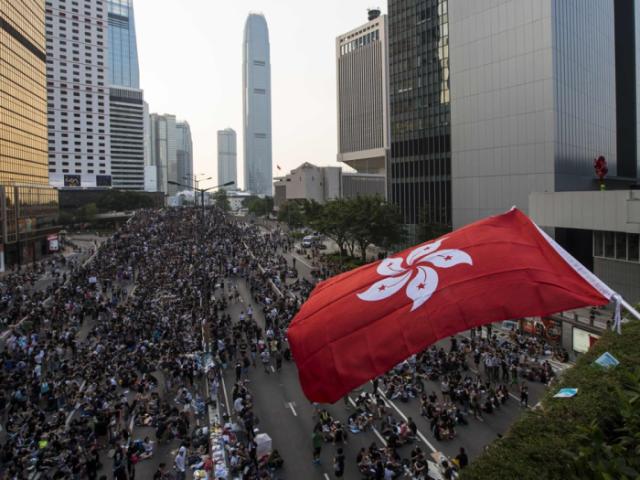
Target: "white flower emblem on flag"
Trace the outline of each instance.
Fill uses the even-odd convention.
[[[462,264],[473,265],[472,257],[463,251],[455,249],[448,249],[438,250],[445,238],[435,242],[418,247],[409,253],[405,259],[398,257],[385,259],[377,266],[377,273],[385,277],[372,285],[364,292],[357,294],[361,300],[372,302],[386,299],[400,291],[406,286],[406,295],[413,301],[412,312],[424,304],[433,294],[437,289],[439,280],[438,273],[433,268],[421,264],[430,264],[435,267],[442,268],[448,268]]]

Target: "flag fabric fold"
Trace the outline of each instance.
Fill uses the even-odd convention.
[[[334,403],[350,391],[439,340],[470,328],[493,322],[530,316],[540,316],[580,307],[608,304],[614,293],[561,248],[520,211],[513,209],[507,213],[482,220],[439,238],[332,278],[317,285],[288,328],[288,337],[305,395],[313,402]]]

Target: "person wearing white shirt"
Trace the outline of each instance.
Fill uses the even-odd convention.
[[[176,470],[177,475],[176,476],[176,480],[185,480],[186,476],[186,461],[187,463],[186,454],[186,447],[181,446],[178,453],[175,458],[174,463]]]

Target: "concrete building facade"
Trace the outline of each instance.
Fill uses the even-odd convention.
[[[640,190],[620,190],[616,191],[597,191],[542,193],[532,193],[529,198],[529,208],[532,219],[540,226],[562,231],[579,232],[586,238],[582,243],[586,249],[579,259],[584,264],[591,268],[598,277],[632,303],[640,302]]]
[[[217,131],[217,182],[221,185],[230,182],[234,182],[234,185],[230,187],[224,187],[230,190],[234,190],[238,188],[237,168],[237,141],[236,132],[230,128]]]
[[[336,38],[338,137],[338,150],[337,161],[345,163],[359,172],[366,173],[385,174],[390,141],[389,128],[389,95],[387,15],[380,15],[380,10],[370,10],[367,23]]]
[[[144,132],[145,112],[142,91],[138,89],[111,86],[109,90],[112,173],[112,186],[119,189],[130,190],[144,190],[145,181],[144,177],[145,159],[145,141]]]
[[[636,101],[627,100],[636,97],[633,2],[622,2],[591,0],[563,0],[484,2],[460,0],[449,3],[451,64],[452,186],[453,228],[458,227],[516,205],[526,211],[530,192],[590,190],[598,188],[593,168],[594,158],[603,155],[608,160],[610,177],[637,177]],[[620,81],[629,67],[633,75],[630,83]],[[631,132],[618,128],[620,121],[631,124]],[[618,152],[619,145],[631,145],[631,152]]]
[[[272,148],[271,107],[271,78],[269,32],[265,17],[261,14],[251,13],[247,18],[244,31],[243,54],[243,125],[244,147],[244,172],[245,190],[258,195],[272,196]]]
[[[274,184],[275,193],[274,200],[274,205],[278,207],[288,200],[312,200],[322,204],[330,200],[338,198],[349,198],[357,196],[372,195],[384,196],[385,190],[385,176],[380,174],[354,173],[343,172],[341,167],[321,167],[305,162],[285,176],[278,178]]]
[[[64,0],[46,0],[48,131],[49,143],[49,183],[57,187],[108,187],[112,184],[109,112],[109,95],[107,34],[108,14],[106,0],[85,0],[71,3]]]

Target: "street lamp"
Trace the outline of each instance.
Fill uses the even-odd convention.
[[[202,255],[206,254],[204,248],[206,228],[205,216],[204,193],[208,191],[223,187],[231,186],[235,184],[234,180],[223,184],[204,189],[196,188],[173,181],[169,181],[166,183],[173,185],[195,190],[193,192],[200,192],[202,204],[201,233],[200,241],[198,242],[202,249]],[[201,291],[201,305],[204,309],[205,315],[205,332],[209,333],[208,320],[209,296],[209,284],[206,280],[206,269],[200,276],[199,280]],[[195,267],[194,269],[194,283],[198,281]],[[208,343],[207,339],[204,340]]]
[[[182,180],[189,181],[195,183],[196,189],[198,188],[200,182],[208,181],[213,179],[214,178],[210,176],[206,178],[198,178],[201,177],[206,176],[206,174],[202,173],[203,174],[191,175],[186,175],[182,177]]]
[[[204,189],[202,189],[172,181],[166,182],[171,185],[179,186],[185,188],[194,190],[194,192],[199,192],[201,197],[202,210],[203,214],[203,219],[204,217],[205,206],[204,201],[204,193],[218,188],[230,186],[234,185],[235,181],[226,182],[226,183]],[[210,178],[202,180],[203,182],[212,178]]]

